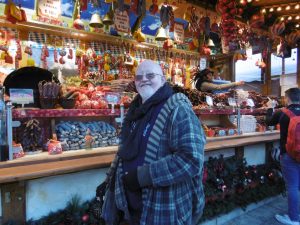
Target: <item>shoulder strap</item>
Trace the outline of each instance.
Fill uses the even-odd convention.
[[[285,108],[281,111],[283,112],[290,118],[297,116],[290,110],[286,108]]]

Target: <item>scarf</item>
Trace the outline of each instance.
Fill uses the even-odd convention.
[[[140,95],[137,95],[135,99],[132,102],[125,118],[123,124],[121,131],[121,141],[119,150],[118,155],[124,160],[130,161],[137,157],[139,153],[140,149],[140,145],[142,138],[144,128],[151,118],[153,112],[156,106],[165,101],[174,93],[172,89],[166,82],[162,87],[157,90],[147,101],[142,104],[142,100]],[[136,125],[132,126],[133,122]]]

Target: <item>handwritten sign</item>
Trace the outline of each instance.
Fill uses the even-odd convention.
[[[34,102],[33,91],[32,89],[11,89],[9,90],[10,94],[10,100],[12,103],[23,104],[27,104],[32,103]]]
[[[175,21],[174,28],[174,41],[178,43],[179,44],[183,43],[184,41],[184,28],[183,24],[177,23]]]
[[[37,0],[38,8],[38,12],[37,10],[38,16],[45,17],[53,19],[59,19],[59,18],[61,15],[61,0],[39,0],[38,2]]]
[[[130,24],[129,17],[127,11],[121,11],[117,9],[115,10],[114,19],[114,24],[115,28],[118,32],[129,33],[130,33]]]

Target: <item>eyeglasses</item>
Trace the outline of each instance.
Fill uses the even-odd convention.
[[[135,81],[139,81],[143,80],[144,75],[148,80],[151,80],[155,78],[155,76],[163,76],[161,74],[151,73],[147,73],[149,74],[141,75],[136,75],[135,77]]]

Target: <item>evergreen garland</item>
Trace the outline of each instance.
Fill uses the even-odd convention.
[[[238,159],[234,157],[224,158],[222,155],[218,158],[209,158],[205,165],[203,181],[206,199],[206,203],[201,221],[203,221],[222,214],[227,213],[238,207],[244,209],[251,203],[257,202],[269,197],[277,195],[284,192],[284,182],[280,170],[280,166],[278,162],[272,162],[267,164],[255,166],[247,166],[246,159]],[[98,220],[94,217],[93,210],[95,199],[81,203],[79,196],[74,196],[64,209],[53,212],[35,221],[27,221],[26,225],[103,225],[103,222]],[[8,221],[3,225],[15,225],[14,221]]]

